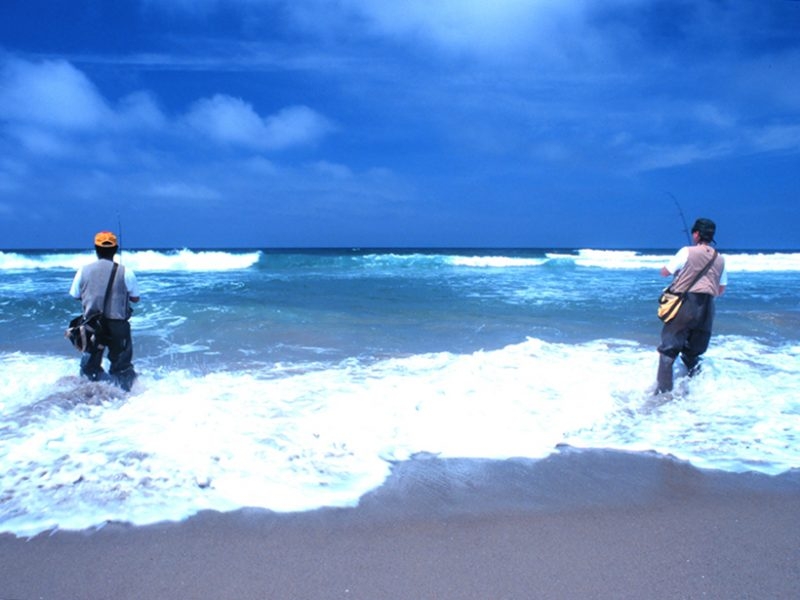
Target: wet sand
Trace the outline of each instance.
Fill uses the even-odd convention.
[[[139,527],[114,522],[96,531],[43,533],[29,540],[0,534],[0,600],[57,599],[361,599],[366,600],[592,598],[800,598],[800,471],[774,477],[701,471],[674,460],[652,455],[566,449],[543,461],[516,460],[502,461],[446,460],[422,457],[397,465],[385,486],[364,497],[358,507],[281,515],[251,508],[227,514],[203,513],[185,521]]]

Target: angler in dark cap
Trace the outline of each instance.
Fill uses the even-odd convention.
[[[669,392],[673,387],[673,364],[679,354],[691,377],[699,371],[700,357],[707,349],[710,341],[715,311],[715,298],[723,293],[727,284],[724,258],[713,248],[716,225],[712,220],[698,217],[691,230],[693,245],[684,247],[661,269],[662,276],[673,276],[671,291],[684,294],[684,299],[674,318],[664,324],[661,335],[661,343],[658,348],[660,355],[657,377],[656,393]]]
[[[108,380],[129,392],[136,376],[132,363],[133,349],[129,319],[132,313],[130,303],[139,302],[138,285],[133,271],[113,261],[118,249],[117,237],[112,233],[105,230],[96,234],[94,241],[97,260],[80,268],[75,275],[69,294],[82,302],[84,321],[99,315],[100,324],[97,337],[83,352],[81,362],[81,374],[92,381]],[[102,361],[107,347],[110,366],[108,375],[103,369]]]
[[[716,230],[716,225],[712,220],[705,218],[698,218],[695,222],[691,230],[693,234],[696,232],[700,242],[707,244],[715,244],[714,237]]]

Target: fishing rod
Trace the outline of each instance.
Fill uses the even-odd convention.
[[[683,224],[684,228],[683,230],[687,237],[687,239],[690,245],[692,244],[692,237],[688,225],[681,207],[674,195],[670,192],[666,192],[673,201],[679,213],[681,220]]]
[[[119,264],[122,264],[122,230],[121,219],[119,211],[117,215],[118,225],[118,250],[117,255]]]

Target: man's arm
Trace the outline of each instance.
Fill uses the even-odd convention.
[[[718,286],[718,296],[721,296],[724,292],[726,288],[728,279],[727,274],[727,270],[724,264],[722,271],[720,275],[720,280]]]
[[[76,273],[73,279],[69,292],[68,292],[70,296],[80,301],[81,300],[80,287],[81,278],[82,272],[82,266]]]
[[[127,289],[128,289],[129,301],[133,303],[139,302],[140,298],[138,287],[138,283],[134,273],[129,269],[125,269],[125,277],[124,277]]]
[[[663,277],[671,276],[681,270],[688,260],[688,247],[683,247],[673,256],[667,264],[663,266],[660,272]]]

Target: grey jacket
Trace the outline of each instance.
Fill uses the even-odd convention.
[[[81,272],[79,284],[80,294],[84,316],[99,312],[104,312],[106,290],[114,263],[110,260],[100,259],[83,267]],[[111,298],[109,304],[109,309],[105,316],[110,319],[127,320],[131,314],[128,290],[125,281],[123,265],[118,265],[111,291]]]

